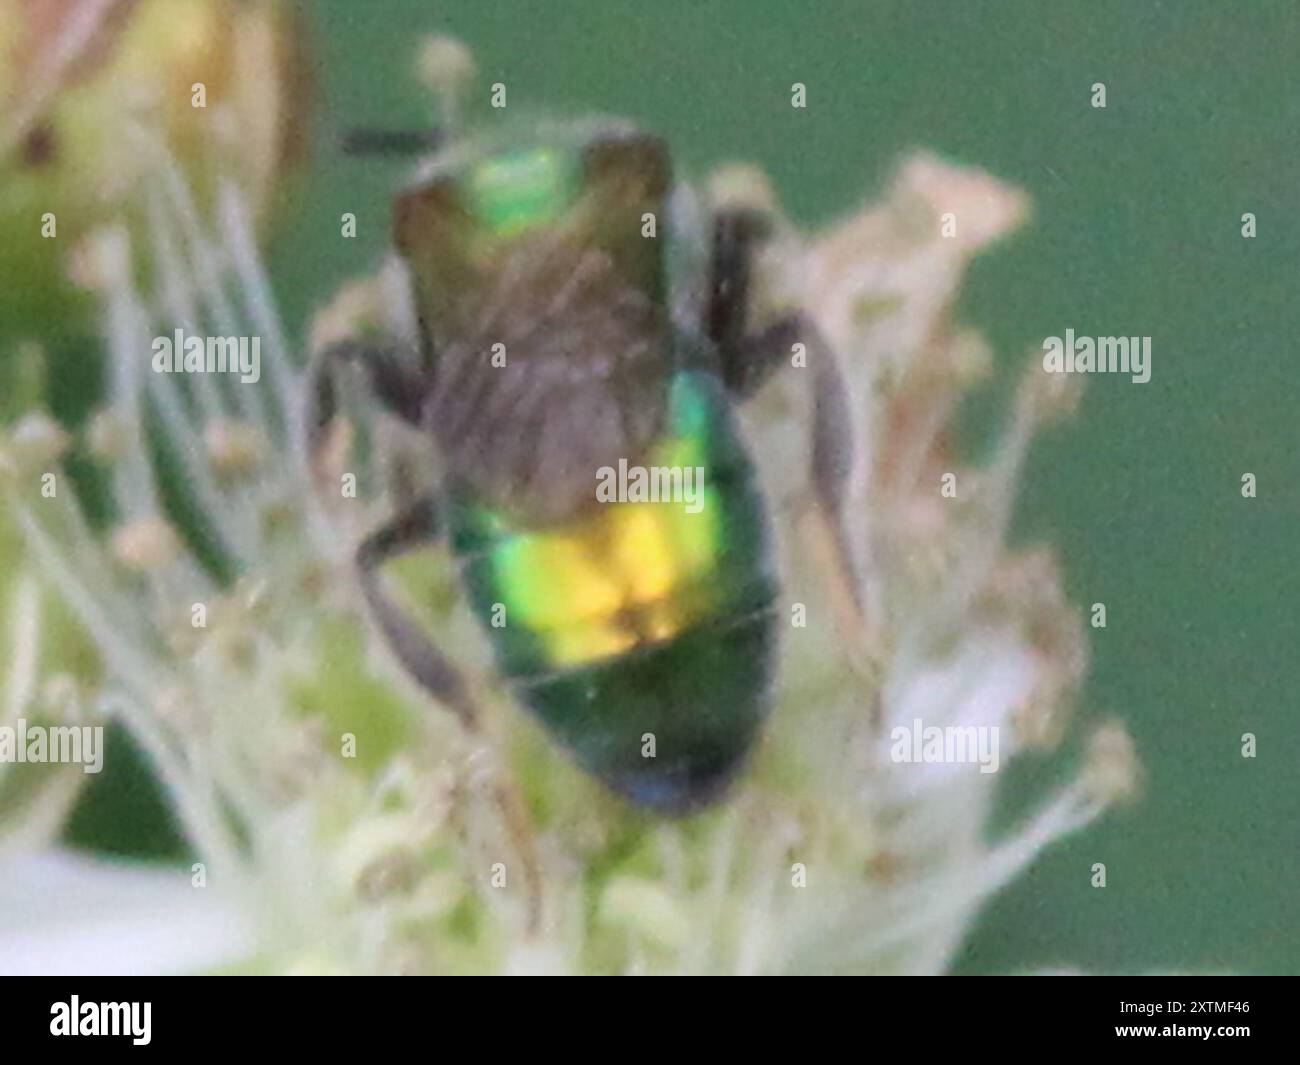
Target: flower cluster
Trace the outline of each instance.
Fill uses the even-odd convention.
[[[970,257],[1016,225],[1026,209],[1020,195],[986,175],[919,155],[905,161],[883,199],[810,241],[791,233],[773,247],[768,301],[806,306],[836,352],[848,385],[853,436],[845,505],[855,574],[836,572],[804,498],[808,409],[796,371],[766,390],[744,418],[775,504],[787,610],[803,605],[807,622],[788,629],[773,720],[755,761],[726,802],[689,820],[656,820],[607,795],[550,746],[491,674],[488,650],[438,551],[403,567],[403,586],[468,668],[487,720],[471,734],[407,680],[367,622],[351,561],[352,546],[389,511],[419,449],[362,404],[319,462],[304,447],[306,372],[282,326],[252,237],[252,210],[237,183],[222,184],[210,218],[165,164],[143,188],[158,283],[140,292],[131,230],[111,224],[84,247],[78,277],[94,288],[112,368],[111,394],[88,439],[112,492],[113,528],[92,529],[58,463],[69,440],[51,421],[31,414],[0,440],[4,501],[22,531],[29,568],[9,597],[5,720],[119,721],[146,753],[193,854],[185,869],[125,868],[59,851],[54,841],[76,789],[75,776],[0,765],[0,966],[18,971],[532,972],[595,973],[943,972],[982,904],[1054,841],[1086,824],[1135,785],[1135,758],[1122,727],[1105,723],[1083,743],[1077,773],[1005,838],[987,838],[999,776],[967,761],[899,759],[900,728],[996,729],[1001,762],[1060,743],[1087,660],[1082,628],[1048,550],[1011,551],[1006,531],[1022,458],[1035,429],[1068,409],[1073,397],[1039,372],[1027,374],[990,462],[973,469],[952,453],[948,425],[961,399],[991,363],[981,339],[953,324],[952,304]],[[261,336],[264,371],[258,386],[149,372],[150,337],[186,333]],[[57,602],[70,607],[100,666],[76,677],[42,671],[42,643]],[[350,289],[317,323],[317,340],[399,303],[392,273]],[[764,195],[754,173],[731,171],[717,195]],[[337,487],[346,473],[362,488],[354,498]]]

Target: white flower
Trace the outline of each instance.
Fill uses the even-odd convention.
[[[122,721],[148,755],[194,854],[189,872],[130,870],[57,853],[37,803],[13,812],[33,827],[0,840],[0,965],[10,971],[577,972],[943,972],[982,903],[1026,867],[1045,846],[1087,823],[1134,783],[1132,748],[1119,726],[1105,725],[1085,750],[1080,771],[1008,838],[985,838],[999,776],[971,764],[895,762],[890,731],[912,725],[998,729],[1001,762],[1058,741],[1086,659],[1081,627],[1046,552],[1010,553],[1004,541],[1020,460],[1034,428],[1063,403],[1030,375],[990,465],[971,470],[948,451],[943,429],[988,358],[978,339],[952,325],[952,303],[968,258],[1024,214],[1020,196],[988,177],[920,155],[906,162],[886,198],[804,248],[783,246],[773,299],[804,302],[833,342],[849,379],[857,436],[848,507],[868,625],[833,628],[828,616],[786,640],[778,706],[758,760],[727,803],[690,821],[653,821],[608,797],[544,742],[487,676],[483,643],[440,568],[412,576],[432,587],[430,622],[464,654],[492,713],[482,735],[467,735],[402,676],[365,623],[349,562],[351,545],[386,512],[384,495],[323,507],[302,442],[304,374],[279,322],[239,192],[227,185],[212,224],[200,220],[174,167],[147,136],[158,178],[145,190],[160,286],[146,297],[135,289],[126,229],[105,230],[86,253],[87,276],[97,278],[114,383],[93,437],[109,468],[119,527],[107,538],[89,530],[67,487],[48,500],[33,488],[52,457],[33,422],[3,441],[7,502],[25,534],[33,575],[16,592],[7,714],[61,711],[38,703],[39,600],[49,588],[71,605],[103,657],[105,683],[77,706]],[[150,339],[181,327],[193,335],[260,335],[264,382],[257,387],[149,372]],[[800,382],[774,386],[746,418],[777,497],[803,479]],[[788,599],[826,604],[829,577],[794,505],[777,508]],[[170,521],[149,449],[148,424],[179,467],[206,544]],[[370,458],[338,441],[334,458],[372,487],[401,441],[375,432]],[[387,307],[388,280],[351,290],[337,316]],[[940,236],[940,212],[957,213],[959,239]],[[961,486],[955,500],[940,495],[942,473]],[[355,428],[379,427],[378,414],[360,410]],[[491,882],[497,864],[509,872],[504,889]]]

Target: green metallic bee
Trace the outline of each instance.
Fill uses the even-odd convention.
[[[443,485],[362,543],[357,559],[370,610],[398,659],[427,690],[472,725],[476,711],[458,669],[385,592],[377,576],[385,561],[440,539],[449,543],[469,599],[493,642],[501,674],[554,738],[592,775],[636,804],[665,813],[683,813],[718,799],[744,763],[768,714],[777,640],[777,589],[765,503],[731,413],[732,402],[749,396],[802,342],[810,353],[806,372],[816,391],[811,485],[837,529],[846,418],[836,365],[805,319],[795,316],[750,329],[750,269],[771,221],[750,208],[716,212],[710,221],[711,252],[696,259],[672,252],[697,235],[680,231],[694,197],[674,184],[664,143],[622,123],[602,122],[440,145],[416,184],[395,200],[395,243],[408,268],[420,329],[421,359],[345,342],[320,358],[312,425],[318,433],[335,410],[335,366],[361,364],[381,405],[426,433],[446,467]],[[703,470],[700,500],[610,503],[598,499],[599,472],[621,462],[641,467]],[[390,150],[429,139],[376,134],[353,150]],[[505,626],[487,624],[503,609]]]

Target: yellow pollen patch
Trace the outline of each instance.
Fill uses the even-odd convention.
[[[640,644],[668,640],[700,617],[707,608],[707,593],[717,545],[713,494],[706,491],[703,510],[690,514],[683,503],[612,503],[559,530],[519,534],[497,554],[497,578],[512,591],[510,623],[524,625],[542,637],[550,660],[560,669],[629,651]]]

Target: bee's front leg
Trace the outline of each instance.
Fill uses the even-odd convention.
[[[430,388],[429,373],[402,356],[402,348],[397,344],[348,339],[336,342],[320,350],[315,357],[310,374],[308,395],[309,407],[306,420],[309,453],[316,453],[337,410],[337,375],[344,366],[358,366],[366,373],[371,393],[385,410],[413,426],[420,423],[425,398]]]

